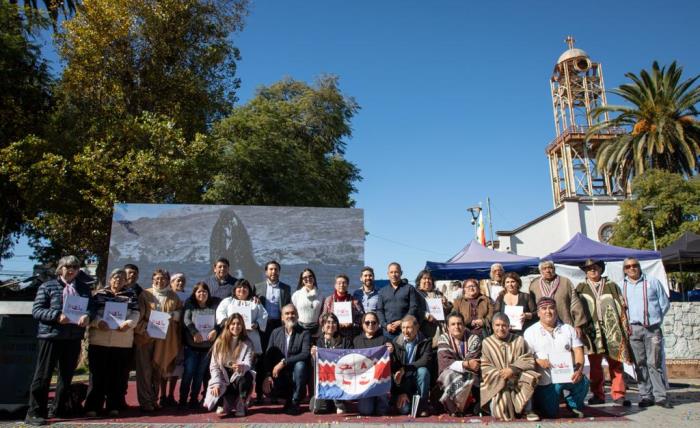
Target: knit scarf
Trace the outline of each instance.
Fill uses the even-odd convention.
[[[557,275],[554,280],[548,283],[541,276],[539,280],[539,285],[541,293],[542,293],[542,297],[547,297],[552,298],[558,288],[560,284],[560,277]]]

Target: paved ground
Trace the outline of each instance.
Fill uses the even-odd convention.
[[[575,421],[575,428],[610,426],[672,428],[689,427],[700,428],[700,379],[685,380],[677,379],[671,384],[669,395],[671,400],[675,405],[675,409],[665,409],[657,407],[653,407],[643,410],[634,405],[629,410],[607,404],[599,407],[605,407],[607,412],[625,416],[627,420],[617,421],[611,421],[609,417],[604,420],[598,420],[591,418]],[[210,427],[243,426],[234,419],[221,423],[176,424],[172,423],[136,423],[131,424],[95,422],[96,423],[57,423],[52,426],[61,427],[81,426],[90,427],[102,426],[119,427],[145,427],[162,428],[190,426],[195,427]],[[474,418],[465,418],[461,424],[447,423],[442,423],[439,418],[434,417],[427,420],[419,420],[414,423],[363,424],[363,426],[384,428],[388,425],[411,428],[433,427],[437,425],[443,428],[462,427],[466,424],[481,424],[481,420]],[[354,428],[363,423],[360,418],[355,422],[344,421],[320,424],[316,423],[296,424],[291,416],[288,424],[274,424],[282,428],[289,428],[299,426],[319,428]],[[495,428],[504,427],[528,426],[532,428],[561,427],[573,423],[569,418],[563,420],[529,423],[525,422],[495,423],[491,422],[487,425]],[[23,425],[18,421],[0,421],[0,426],[18,426]],[[246,427],[270,428],[272,424],[245,424]],[[636,404],[637,396],[636,390],[632,389],[629,394],[629,398]]]

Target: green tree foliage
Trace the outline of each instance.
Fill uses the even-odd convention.
[[[215,125],[212,134],[212,142],[219,153],[217,172],[203,199],[212,203],[302,206],[349,207],[355,205],[350,194],[355,191],[354,183],[361,179],[357,167],[343,158],[346,141],[352,134],[350,121],[360,108],[355,101],[341,93],[336,76],[323,76],[313,85],[289,79],[259,89],[255,97],[245,105],[235,108],[231,115]]]
[[[50,18],[55,31],[60,13],[66,18],[75,13],[79,1],[69,0],[42,0],[44,9],[41,9],[38,0],[23,0],[23,9],[16,8],[16,12],[22,11],[30,26],[36,26],[43,27],[43,17],[46,12]],[[9,5],[18,6],[18,0],[9,0]]]
[[[56,120],[70,124],[71,136],[84,133],[98,134],[127,116],[139,116],[143,110],[172,117],[187,139],[199,132],[205,132],[209,124],[230,111],[240,81],[235,76],[239,50],[229,41],[229,36],[242,28],[248,0],[85,0],[75,17],[64,24],[65,31],[58,36],[60,56],[67,63],[58,91],[60,114]]]
[[[700,124],[696,119],[699,113],[695,106],[700,102],[700,88],[695,84],[699,76],[682,81],[682,68],[673,63],[667,68],[653,62],[651,73],[643,69],[638,76],[632,73],[625,74],[633,83],[623,85],[611,91],[631,103],[631,106],[608,105],[593,110],[593,117],[597,118],[606,112],[617,113],[617,116],[590,128],[588,136],[609,128],[625,128],[631,131],[615,139],[604,142],[599,149],[596,160],[597,166],[601,173],[608,174],[616,177],[622,182],[642,173],[647,169],[654,168],[690,175],[695,172],[700,151]]]
[[[651,169],[636,177],[632,182],[633,198],[622,203],[620,209],[619,220],[614,225],[611,243],[620,246],[644,249],[653,249],[653,245],[650,222],[653,221],[657,240],[657,247],[662,248],[668,245],[680,237],[685,231],[700,232],[700,180],[685,180],[681,175],[655,169]],[[646,206],[651,209],[645,211]]]
[[[66,65],[54,92],[55,105],[49,118],[46,135],[27,136],[0,150],[0,172],[23,196],[22,220],[41,261],[50,261],[67,252],[106,261],[112,208],[116,202],[199,202],[213,172],[210,168],[214,151],[208,149],[204,135],[213,120],[230,111],[238,83],[234,74],[238,51],[229,40],[230,35],[241,28],[247,5],[247,0],[85,0],[73,19],[64,22],[65,31],[59,35],[59,52]]]
[[[0,4],[0,149],[7,147],[13,142],[29,134],[41,135],[50,109],[52,80],[46,63],[41,59],[39,46],[35,43],[31,28],[26,18],[19,14],[17,6],[2,0]],[[22,217],[27,208],[17,187],[11,183],[8,177],[0,172],[0,192],[2,199],[0,206],[0,259],[10,256],[14,238],[22,229]],[[49,22],[37,18],[34,29],[45,28]]]
[[[69,253],[86,258],[95,256],[98,261],[106,260],[113,204],[122,201],[135,201],[147,203],[178,202],[198,202],[203,185],[201,171],[205,171],[211,156],[203,137],[199,136],[192,141],[186,140],[179,129],[168,118],[145,112],[141,117],[123,123],[103,139],[93,140],[82,146],[81,150],[72,156],[54,152],[50,141],[30,136],[3,150],[1,172],[11,177],[14,184],[21,190],[30,209],[39,214],[26,221],[40,260],[55,260],[58,256]],[[50,246],[41,245],[41,240],[49,240]]]

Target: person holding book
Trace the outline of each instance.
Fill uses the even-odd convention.
[[[565,397],[565,401],[570,409],[577,418],[583,418],[584,399],[589,389],[589,380],[583,375],[584,357],[583,343],[578,337],[575,329],[571,325],[562,323],[557,316],[557,302],[552,297],[541,297],[537,304],[539,321],[525,331],[524,338],[535,357],[536,367],[540,378],[533,397],[534,410],[543,418],[554,418],[558,416],[560,399],[564,391],[569,392]]]

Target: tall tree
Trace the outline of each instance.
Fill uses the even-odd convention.
[[[55,103],[45,136],[28,136],[0,150],[0,173],[21,192],[24,202],[23,219],[40,260],[49,261],[67,252],[106,261],[112,207],[115,202],[198,202],[211,177],[214,151],[210,151],[202,134],[208,131],[210,123],[230,111],[238,83],[234,71],[239,52],[230,41],[232,33],[241,29],[248,0],[84,0],[75,17],[64,24],[65,31],[59,35],[59,53],[67,65],[55,90]],[[98,273],[103,274],[107,263],[100,263]]]
[[[615,117],[590,128],[588,136],[613,127],[630,130],[618,138],[604,142],[598,150],[596,161],[600,172],[614,176],[624,182],[652,167],[688,175],[692,175],[697,167],[697,159],[700,154],[700,124],[696,119],[699,113],[696,106],[700,101],[700,88],[695,84],[699,75],[681,82],[683,69],[674,62],[667,68],[653,62],[651,73],[643,69],[638,76],[633,73],[625,74],[632,82],[611,91],[629,102],[631,106],[610,105],[597,108],[593,112],[593,117],[597,118],[606,112],[617,113]]]
[[[66,19],[75,12],[80,1],[74,0],[42,0],[43,5],[50,18],[55,30],[57,29],[57,23],[61,13]],[[36,0],[23,0],[23,8],[24,16],[28,19],[28,23],[31,27],[37,24],[41,25],[43,14],[38,1]],[[10,5],[18,6],[18,0],[9,0]],[[15,11],[20,12],[19,7]]]
[[[144,111],[166,115],[172,118],[188,139],[198,132],[205,132],[213,121],[227,114],[232,107],[239,82],[235,75],[239,51],[230,41],[230,36],[242,28],[247,9],[247,0],[85,0],[73,19],[65,23],[65,30],[58,38],[60,56],[67,64],[57,91],[61,123],[69,123],[72,136],[83,133],[98,134],[126,116],[138,116]]]
[[[289,79],[259,89],[255,97],[245,105],[235,108],[231,115],[214,126],[212,141],[220,155],[218,171],[203,198],[208,202],[230,204],[348,207],[355,205],[350,195],[355,191],[355,182],[361,179],[358,168],[343,157],[346,141],[352,134],[350,121],[360,108],[354,100],[343,95],[338,86],[338,79],[333,76],[323,76],[313,85]]]
[[[620,207],[619,220],[614,224],[611,244],[627,247],[653,249],[653,243],[650,222],[653,222],[657,241],[657,247],[662,248],[668,245],[680,237],[686,231],[700,232],[700,180],[686,180],[678,174],[655,169],[651,169],[633,179],[632,184],[633,198],[623,202]]]
[[[48,21],[37,18],[34,28],[30,26],[28,20],[18,12],[18,6],[0,0],[0,149],[7,147],[13,142],[29,134],[42,135],[50,108],[52,80],[46,63],[41,58],[40,49],[34,38],[32,31],[41,28],[47,28]],[[20,191],[4,174],[0,173],[0,192],[2,199],[0,206],[0,265],[2,259],[11,255],[14,237],[21,232],[23,224],[23,214],[27,208]]]

